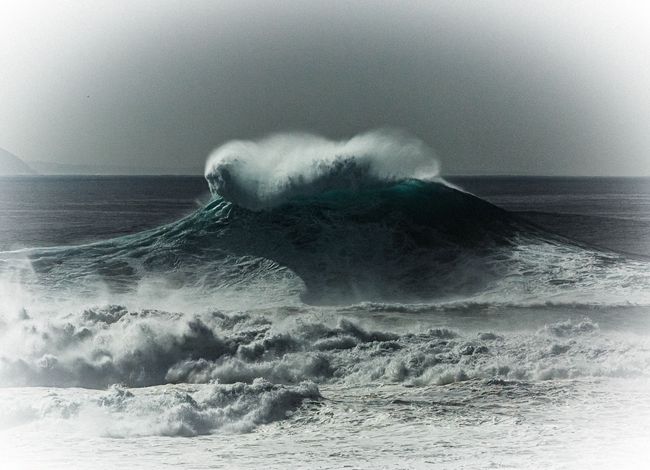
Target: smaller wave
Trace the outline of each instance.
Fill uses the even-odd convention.
[[[355,190],[392,184],[410,179],[429,181],[435,179],[439,172],[439,165],[434,153],[424,142],[401,131],[384,129],[368,132],[343,141],[333,141],[320,136],[304,133],[287,133],[275,134],[257,141],[231,141],[216,149],[207,160],[205,174],[212,192],[239,206],[254,210],[266,209],[280,205],[295,197],[313,195],[334,190]]]
[[[643,339],[624,334],[602,333],[598,324],[589,319],[568,321],[549,316],[549,323],[531,331],[482,331],[449,329],[444,321],[427,330],[420,328],[397,332],[370,328],[335,312],[329,318],[305,312],[287,317],[287,313],[227,314],[216,312],[194,315],[156,311],[132,311],[116,306],[53,319],[24,317],[5,324],[0,337],[0,376],[3,386],[78,386],[102,389],[117,382],[130,387],[145,387],[168,384],[252,384],[260,377],[274,384],[292,386],[308,381],[323,384],[339,383],[360,384],[393,382],[410,385],[443,384],[455,381],[496,378],[535,381],[551,377],[560,378],[645,375],[648,351]]]
[[[0,412],[4,428],[20,425],[28,422],[48,420],[55,422],[63,420],[73,420],[81,426],[88,424],[89,431],[111,437],[157,436],[186,437],[208,434],[216,431],[237,433],[250,432],[258,426],[287,418],[306,401],[316,402],[322,398],[315,383],[307,382],[292,386],[275,385],[264,379],[254,379],[251,384],[241,383],[224,385],[208,384],[192,388],[172,386],[154,387],[136,390],[117,385],[111,386],[106,391],[77,394],[65,393],[65,398],[54,392],[47,393],[39,399],[27,402],[4,400]]]

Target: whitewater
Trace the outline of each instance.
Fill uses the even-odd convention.
[[[0,450],[8,468],[289,468],[642,468],[647,460],[643,447],[650,437],[650,261],[646,256],[579,241],[489,202],[441,177],[435,153],[422,141],[397,130],[377,130],[340,142],[305,133],[276,134],[256,141],[232,141],[216,149],[207,159],[205,179],[212,195],[199,209],[174,222],[124,236],[75,245],[15,249],[0,253]]]

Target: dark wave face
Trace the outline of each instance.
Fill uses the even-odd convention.
[[[378,187],[326,191],[313,195],[296,195],[282,204],[261,210],[246,209],[217,195],[204,208],[177,222],[147,232],[79,247],[30,250],[27,254],[31,270],[21,272],[33,283],[48,286],[50,290],[97,291],[99,285],[113,293],[135,293],[143,284],[152,283],[166,291],[185,291],[196,297],[254,296],[261,305],[279,303],[337,304],[363,302],[441,302],[465,300],[484,302],[547,302],[645,303],[643,286],[649,286],[647,264],[585,247],[544,231],[487,202],[439,181],[420,181],[411,179]],[[18,256],[7,256],[3,262],[20,266]]]

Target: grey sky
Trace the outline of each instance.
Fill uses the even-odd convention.
[[[177,169],[200,173],[209,151],[230,139],[254,138],[276,130],[310,130],[338,140],[381,125],[404,128],[429,143],[439,153],[444,173],[584,174],[589,175],[650,175],[648,78],[648,11],[639,2],[619,3],[615,10],[605,2],[518,2],[514,1],[454,2],[157,1],[17,2],[0,2],[0,146],[27,160]]]

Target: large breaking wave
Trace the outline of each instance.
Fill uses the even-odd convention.
[[[514,304],[546,303],[647,304],[650,276],[647,263],[586,247],[540,229],[514,215],[448,184],[437,176],[438,165],[433,152],[423,142],[400,133],[374,131],[340,143],[309,135],[277,135],[255,142],[232,141],[216,150],[207,161],[206,178],[214,196],[205,207],[177,222],[150,231],[84,246],[29,250],[3,254],[0,264],[8,290],[40,288],[39,298],[56,293],[68,298],[81,296],[124,301],[123,297],[153,301],[138,306],[161,307],[160,298],[186,299],[190,304],[226,307],[242,307],[299,304],[345,304],[370,301],[411,303],[478,302]]]

